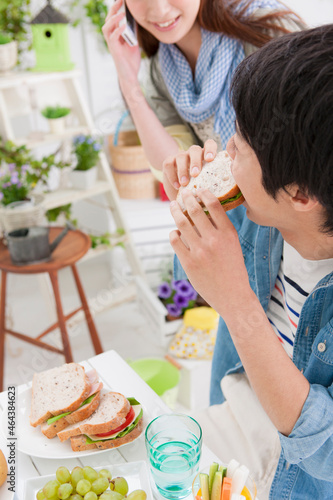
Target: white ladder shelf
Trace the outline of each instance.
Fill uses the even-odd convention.
[[[79,134],[93,134],[97,132],[78,79],[80,73],[77,69],[67,72],[45,73],[23,72],[14,72],[0,78],[0,135],[3,139],[12,141],[17,145],[26,145],[31,149],[37,148],[46,144],[59,143],[63,145]],[[101,151],[98,164],[99,178],[95,185],[87,190],[79,190],[67,189],[50,192],[45,195],[44,205],[46,210],[101,194],[105,196],[107,204],[106,209],[110,210],[117,229],[121,229],[123,234],[119,239],[124,245],[126,255],[134,277],[139,276],[146,279],[141,263],[137,255],[133,241],[120,207],[118,192],[105,153]],[[25,100],[26,114],[32,113],[46,105],[54,102],[54,92],[58,90],[56,85],[59,85],[59,100],[65,97],[66,103],[71,109],[78,122],[75,126],[66,128],[64,133],[59,135],[35,131],[23,137],[16,137],[12,123],[12,118],[21,114],[20,103]],[[129,285],[130,290],[129,294],[124,294],[121,301],[134,299],[133,283]],[[89,256],[101,254],[101,249],[89,251]],[[105,307],[109,307],[115,304],[119,304],[119,297],[115,297],[114,301]],[[39,88],[44,96],[39,99]]]

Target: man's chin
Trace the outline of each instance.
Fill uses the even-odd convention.
[[[248,205],[246,201],[243,204],[246,210],[246,215],[248,219],[256,223],[258,223],[255,218],[255,215],[251,209]]]

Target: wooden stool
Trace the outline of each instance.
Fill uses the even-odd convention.
[[[89,236],[78,230],[76,231],[69,231],[62,241],[52,254],[50,261],[31,265],[19,266],[13,264],[7,247],[0,240],[0,269],[2,272],[1,287],[0,310],[0,391],[3,391],[4,363],[4,351],[5,333],[9,334],[39,347],[64,355],[66,362],[71,362],[73,359],[66,326],[66,321],[76,314],[79,311],[83,309],[96,354],[102,353],[103,351],[100,341],[86,298],[75,264],[80,259],[86,254],[91,245]],[[35,338],[7,329],[5,322],[6,292],[7,272],[18,274],[29,274],[48,273],[51,281],[55,299],[58,321],[52,325],[45,331]],[[58,282],[58,271],[68,266],[71,267],[82,305],[74,311],[65,316],[63,312],[59,287]],[[59,327],[61,333],[63,348],[62,350],[55,347],[40,340],[42,337]],[[63,228],[54,227],[50,229],[50,241],[53,241]]]

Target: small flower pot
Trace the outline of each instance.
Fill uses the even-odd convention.
[[[167,314],[166,316],[166,320],[169,321],[173,321],[182,319],[183,316],[172,316],[171,314]]]
[[[17,41],[13,41],[11,42],[6,44],[0,45],[0,73],[2,73],[6,72],[10,70],[16,66],[18,59]]]
[[[97,165],[88,170],[84,171],[74,170],[70,172],[70,180],[73,188],[80,190],[86,190],[90,188],[95,184],[97,177]]]
[[[50,132],[53,134],[60,135],[64,133],[66,126],[66,117],[60,117],[62,118],[48,119],[50,130]]]

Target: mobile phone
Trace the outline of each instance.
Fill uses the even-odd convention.
[[[135,46],[138,44],[137,39],[135,33],[135,21],[133,17],[129,11],[125,6],[125,5],[124,1],[123,3],[118,12],[118,13],[125,12],[126,16],[124,17],[122,21],[120,21],[119,26],[126,25],[126,29],[125,30],[122,34],[122,36],[127,43],[131,46]]]

